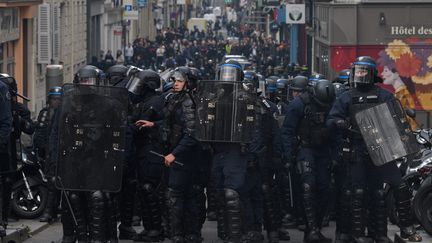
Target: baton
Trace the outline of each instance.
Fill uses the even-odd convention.
[[[290,171],[288,171],[289,189],[290,187],[290,203],[292,208],[294,207],[293,196],[292,180]]]
[[[149,151],[150,153],[160,157],[165,158],[165,156],[161,154],[154,151]],[[175,160],[172,162],[181,166],[184,166],[184,164]]]

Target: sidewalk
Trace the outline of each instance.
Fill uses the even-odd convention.
[[[38,234],[40,232],[48,228],[49,224],[40,222],[37,220],[30,220],[22,219],[16,222],[11,222],[8,224],[7,231],[7,236],[3,238],[2,237],[1,243],[20,243],[27,239],[32,235]]]

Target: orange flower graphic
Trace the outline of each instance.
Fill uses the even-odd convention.
[[[400,75],[400,76],[407,77],[407,78],[416,75],[416,74],[419,70],[422,62],[413,55],[409,53],[404,53],[406,54],[402,54],[395,62],[395,65],[396,69]]]
[[[400,58],[402,54],[411,53],[410,50],[409,46],[404,42],[400,40],[394,40],[388,44],[388,46],[385,50],[385,51],[390,58],[394,60],[396,60]]]
[[[428,60],[427,65],[429,68],[432,68],[432,55],[430,56],[429,56],[427,60]]]

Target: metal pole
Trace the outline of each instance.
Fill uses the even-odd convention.
[[[297,48],[298,46],[298,24],[291,24],[290,35],[290,63],[294,63],[297,64],[298,62],[298,52]]]

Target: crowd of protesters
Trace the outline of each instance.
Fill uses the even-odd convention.
[[[154,41],[147,38],[136,38],[133,43],[129,43],[123,50],[117,50],[115,57],[110,49],[99,58],[94,57],[92,64],[104,70],[112,65],[117,64],[133,65],[144,69],[163,70],[180,66],[192,66],[201,69],[205,78],[212,78],[216,65],[221,62],[224,55],[242,55],[251,63],[250,68],[265,76],[284,74],[288,74],[294,70],[294,66],[289,64],[289,46],[284,41],[279,42],[259,31],[249,26],[244,25],[237,29],[233,37],[225,37],[218,23],[215,23],[213,28],[207,28],[207,31],[196,28],[189,30],[184,26],[176,29],[168,28],[163,29],[158,32]]]

